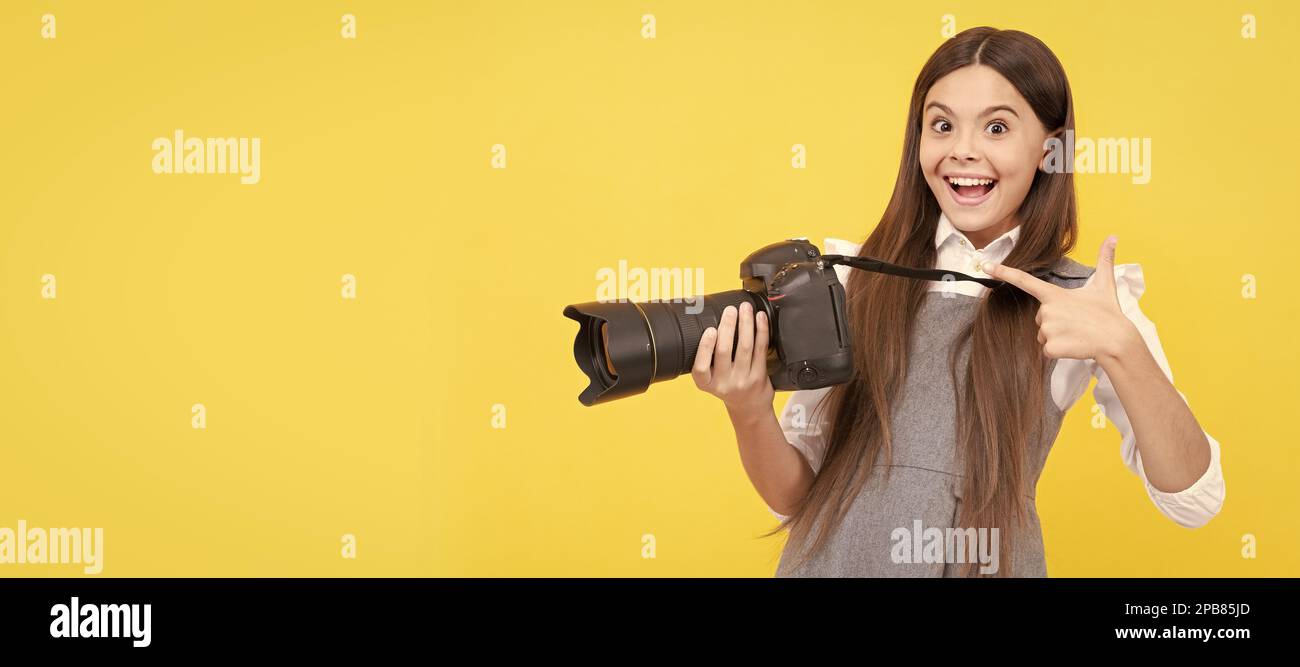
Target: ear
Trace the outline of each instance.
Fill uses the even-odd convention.
[[[1044,139],[1043,152],[1040,158],[1037,169],[1045,173],[1049,173],[1046,168],[1045,162],[1047,158],[1052,151],[1050,147],[1050,139],[1056,139],[1059,141],[1064,141],[1065,132],[1064,128],[1060,128],[1048,134]],[[1068,147],[1071,153],[1073,147]]]

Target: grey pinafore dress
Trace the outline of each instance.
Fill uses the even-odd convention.
[[[883,457],[853,502],[843,522],[813,560],[798,568],[791,567],[793,544],[787,543],[775,576],[780,577],[929,577],[958,576],[960,562],[918,562],[920,555],[898,563],[896,528],[912,532],[917,528],[956,528],[962,500],[962,472],[956,454],[956,408],[948,361],[952,344],[976,313],[980,298],[952,292],[928,291],[918,312],[906,379],[891,411],[894,434],[891,478],[884,484]],[[1028,496],[1029,523],[1019,531],[1011,564],[1000,554],[1000,576],[1047,577],[1042,537],[1033,494]],[[1030,444],[1025,476],[1029,489],[1035,489],[1050,449],[1060,429],[1063,413],[1051,397],[1051,382],[1044,381],[1044,439]],[[1047,280],[1064,288],[1081,287],[1095,269],[1063,257]],[[964,379],[970,343],[960,351],[958,377]],[[1057,364],[1053,359],[1047,370],[1047,380]]]

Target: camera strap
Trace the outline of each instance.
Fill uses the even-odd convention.
[[[822,255],[819,259],[826,265],[844,265],[868,271],[916,279],[942,282],[957,280],[975,282],[990,288],[994,288],[1006,284],[1005,281],[991,278],[978,278],[956,271],[933,269],[922,269],[893,264],[875,258],[840,255]],[[1057,275],[1053,272],[1046,271],[1032,274],[1043,280],[1049,275]]]

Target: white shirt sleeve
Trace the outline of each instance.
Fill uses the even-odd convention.
[[[831,387],[812,390],[800,390],[792,392],[779,418],[780,426],[787,441],[799,451],[808,462],[814,473],[818,472],[826,444],[826,437],[829,432],[829,401],[822,401],[831,392]],[[781,521],[787,517],[777,512],[769,507],[769,511]]]
[[[1121,434],[1121,456],[1124,464],[1140,478],[1151,501],[1164,514],[1180,526],[1191,528],[1203,526],[1219,512],[1225,497],[1225,484],[1222,473],[1219,443],[1206,432],[1211,452],[1210,464],[1201,477],[1186,489],[1176,492],[1160,491],[1151,485],[1145,474],[1132,426],[1112,383],[1100,365],[1093,360],[1073,360],[1061,359],[1058,363],[1052,379],[1054,397],[1064,410],[1085,390],[1090,374],[1098,380],[1093,392],[1094,398]],[[1173,375],[1153,324],[1138,307],[1138,300],[1146,289],[1140,264],[1119,264],[1114,267],[1118,301],[1125,315],[1136,326],[1154,359],[1172,384]],[[1179,392],[1185,403],[1186,396]]]

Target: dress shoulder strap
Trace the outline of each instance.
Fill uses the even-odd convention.
[[[1083,286],[1085,282],[1095,271],[1095,267],[1082,264],[1068,257],[1063,256],[1051,267],[1051,271],[1047,278],[1049,282],[1067,288],[1075,288]]]

